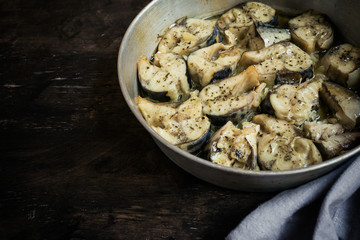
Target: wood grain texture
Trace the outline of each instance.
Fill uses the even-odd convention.
[[[0,0],[0,26],[2,33],[0,39],[0,149],[1,157],[0,175],[0,239],[223,239],[232,228],[261,203],[272,197],[276,193],[245,193],[223,189],[197,179],[176,166],[163,154],[131,113],[122,96],[118,83],[116,69],[117,53],[122,37],[131,21],[150,0],[116,0],[44,1]]]

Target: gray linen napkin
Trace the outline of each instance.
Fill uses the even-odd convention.
[[[284,191],[265,203],[261,205],[246,217],[226,238],[227,240],[278,239],[313,239],[318,240],[327,239],[360,239],[360,156],[356,156],[334,171],[326,175],[294,189]]]

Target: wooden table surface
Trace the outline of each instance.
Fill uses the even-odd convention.
[[[0,239],[223,239],[243,218],[260,204],[273,197],[276,193],[251,193],[228,190],[207,183],[185,172],[170,161],[155,144],[150,136],[131,113],[123,98],[119,87],[116,70],[118,49],[124,33],[132,20],[150,0],[78,0],[60,0],[10,1],[0,0],[0,64],[1,68],[0,101],[0,146],[1,154],[0,215]]]

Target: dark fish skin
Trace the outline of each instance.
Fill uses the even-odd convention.
[[[209,128],[205,134],[203,136],[196,140],[188,143],[181,144],[180,148],[184,149],[190,153],[195,154],[199,152],[207,141],[210,139],[211,133],[211,128]]]
[[[224,68],[224,69],[217,71],[213,76],[213,77],[210,82],[211,83],[215,81],[223,79],[228,77],[231,76],[232,72],[231,68]]]
[[[261,112],[271,115],[275,115],[275,111],[270,101],[270,95],[272,94],[271,90],[266,96],[264,100],[261,102],[260,106]]]
[[[161,92],[155,92],[147,89],[143,87],[142,88],[142,89],[145,94],[145,96],[146,96],[154,100],[156,100],[162,102],[166,102],[170,101],[170,99],[167,95],[168,92],[167,91]]]
[[[235,124],[237,124],[237,122],[243,118],[246,113],[243,112],[242,109],[241,110],[228,114],[219,116],[211,115],[207,114],[207,116],[210,120],[212,122],[210,123],[216,126],[221,126],[225,124],[229,121],[231,121]]]
[[[285,84],[290,84],[292,85],[299,84],[301,80],[301,82],[304,82],[309,79],[313,78],[314,74],[313,73],[313,66],[311,66],[306,69],[298,72],[279,72],[276,76],[275,82],[276,86],[278,84],[282,85]]]
[[[213,44],[222,42],[223,39],[221,34],[220,31],[216,25],[215,25],[213,33],[210,35],[206,42],[207,46],[213,45]]]

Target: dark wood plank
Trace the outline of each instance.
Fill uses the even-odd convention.
[[[100,0],[64,1],[6,1],[0,0],[0,27],[2,31],[0,39],[0,151],[1,155],[0,206],[0,239],[222,239],[244,217],[261,203],[272,197],[276,193],[243,193],[220,188],[197,179],[176,166],[162,153],[129,110],[121,94],[117,78],[116,67],[117,53],[122,37],[131,21],[150,0],[120,1]]]

